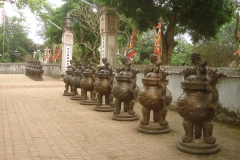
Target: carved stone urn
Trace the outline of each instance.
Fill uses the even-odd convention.
[[[95,105],[97,104],[96,97],[96,92],[94,88],[95,76],[91,69],[85,69],[83,73],[83,77],[80,84],[81,86],[81,96],[82,96],[80,104],[87,105]],[[87,94],[87,92],[90,92],[90,99],[88,99]]]
[[[168,76],[169,72],[160,68],[161,62],[158,60],[156,55],[152,55],[151,58],[151,62],[153,63],[153,67],[149,69],[148,67],[144,72],[145,77],[142,79],[143,87],[139,93],[138,96],[138,100],[143,107],[142,110],[143,118],[140,122],[140,126],[139,124],[138,129],[139,132],[148,133],[158,134],[162,133],[166,133],[170,132],[170,129],[166,120],[166,118],[168,107],[172,100],[171,92],[167,89],[166,85],[168,84],[168,80],[166,80],[166,76]],[[150,113],[151,109],[153,112],[153,121],[150,121]]]
[[[36,61],[35,77],[34,81],[35,80],[38,81],[42,81],[43,80],[42,75],[44,72],[43,67],[40,62],[41,61]]]
[[[80,83],[82,79],[81,72],[79,69],[76,69],[73,74],[72,83],[72,87],[73,85],[72,89],[73,91],[72,95],[71,100],[81,100],[81,95],[79,95],[79,93],[77,91],[78,88],[81,88]]]
[[[201,57],[200,53],[193,53],[191,56],[192,63],[194,64],[194,67],[185,69],[182,73],[184,76],[184,82],[182,82],[183,93],[178,99],[177,104],[177,108],[178,112],[183,118],[183,126],[185,131],[185,135],[177,142],[177,148],[184,152],[195,154],[210,154],[218,152],[220,148],[216,140],[212,135],[213,131],[213,124],[212,119],[216,116],[218,112],[218,108],[220,107],[219,98],[218,92],[216,86],[218,79],[225,76],[223,73],[220,73],[216,70],[206,69],[207,61]]]
[[[98,111],[105,112],[113,111],[114,107],[113,106],[113,97],[111,93],[111,92],[113,85],[114,74],[111,72],[113,72],[111,68],[109,66],[109,62],[108,64],[106,58],[103,58],[102,60],[104,64],[104,66],[100,66],[98,69],[97,78],[96,82],[94,83],[94,87],[97,93],[97,104],[94,109],[94,110]],[[103,95],[105,98],[105,104],[103,104]]]
[[[31,61],[28,61],[27,65],[26,63],[25,72],[26,70],[25,75],[28,76],[29,76],[30,65]]]
[[[116,84],[113,86],[112,93],[115,99],[114,105],[115,107],[112,118],[113,120],[126,121],[138,120],[139,118],[137,114],[134,110],[133,108],[135,103],[134,96],[135,98],[136,86],[136,75],[138,71],[131,68],[130,67],[131,64],[129,63],[127,58],[123,57],[122,61],[124,65],[124,67],[117,70],[117,75],[115,76]],[[123,106],[123,111],[121,111],[121,105],[123,102],[124,108]]]
[[[33,61],[30,61],[28,68],[28,76],[31,78],[33,75],[33,70],[32,72],[33,68]]]
[[[68,66],[66,71],[64,72],[66,73],[64,77],[63,76],[63,80],[65,84],[65,87],[64,94],[62,95],[67,96],[72,96],[72,90],[73,92],[72,88],[72,84],[73,72],[72,68]],[[70,93],[69,91],[70,89]]]

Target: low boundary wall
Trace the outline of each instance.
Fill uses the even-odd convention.
[[[232,118],[238,119],[240,125],[240,68],[228,68],[223,67],[219,68],[210,68],[212,69],[216,69],[221,72],[222,72],[228,76],[219,79],[217,86],[219,93],[219,99],[222,106],[220,110],[220,116],[226,115]],[[161,66],[172,73],[166,78],[169,79],[168,89],[171,91],[173,99],[170,108],[176,109],[176,103],[178,98],[183,92],[181,88],[181,83],[183,80],[183,76],[180,74],[183,69],[188,67],[180,66]],[[0,74],[25,74],[25,69],[26,63],[0,63]],[[43,64],[44,75],[58,78],[62,77],[60,75],[61,67],[59,64]],[[141,80],[144,76],[142,72],[137,75],[137,84],[141,90],[143,85]],[[149,67],[149,65],[132,65],[132,67],[136,69],[141,71],[145,68]],[[119,65],[116,67],[120,67],[123,65]],[[227,121],[231,121],[229,118]]]

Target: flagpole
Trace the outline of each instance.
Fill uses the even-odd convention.
[[[2,41],[3,47],[3,53],[1,54],[4,54],[4,41],[5,29],[5,16],[3,19],[3,43]]]

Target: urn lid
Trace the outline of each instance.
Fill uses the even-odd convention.
[[[67,70],[65,72],[69,74],[72,73],[72,68],[68,67],[67,66]]]
[[[100,70],[97,74],[98,77],[106,77],[111,73],[107,70]]]
[[[142,79],[142,83],[145,84],[147,84],[158,85],[160,82],[161,77],[160,74],[152,72],[151,72],[147,74],[145,78]],[[163,80],[166,82],[164,82],[166,86],[169,82],[169,80]]]
[[[147,78],[159,78],[160,77],[159,74],[152,72],[151,72],[147,74],[146,77]]]
[[[209,81],[209,77],[207,75],[203,75],[202,73],[202,75],[192,74],[193,75],[189,75],[186,79],[185,82],[198,83],[204,82],[202,83],[204,83]]]
[[[184,89],[197,90],[206,90],[206,85],[209,81],[209,77],[207,75],[203,74],[198,75],[196,74],[191,74],[193,75],[188,75],[185,80],[185,81],[180,84],[182,84],[182,88]]]
[[[83,76],[88,77],[92,76],[92,70],[90,69],[85,69],[83,73]]]
[[[79,69],[77,69],[74,71],[74,75],[78,75],[76,76],[80,75],[80,73]]]
[[[124,71],[120,71],[122,72],[118,72],[120,73],[115,77],[117,81],[130,81],[132,76],[131,72]]]

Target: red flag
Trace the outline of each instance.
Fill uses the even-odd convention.
[[[62,57],[61,49],[59,48],[56,49],[57,55],[56,54],[55,59],[58,59]]]
[[[45,59],[44,57],[45,61],[47,61],[49,60],[49,49],[47,47],[45,50]]]
[[[2,14],[2,18],[0,19],[4,20],[5,18],[5,10],[3,8],[1,14]]]
[[[132,61],[136,53],[136,50],[134,48],[134,29],[132,29],[132,33],[130,42],[127,55],[128,60],[131,60]]]
[[[233,55],[239,54],[240,57],[240,43],[238,49]]]
[[[233,55],[239,54],[240,57],[240,40],[238,40],[239,46],[237,51],[236,52],[235,51]],[[240,31],[237,35],[238,39],[240,36]]]
[[[160,57],[162,53],[162,42],[161,38],[162,28],[162,21],[161,21],[157,24],[159,25],[155,28],[158,28],[157,38],[156,39],[154,47],[154,52],[157,57],[160,58]]]

